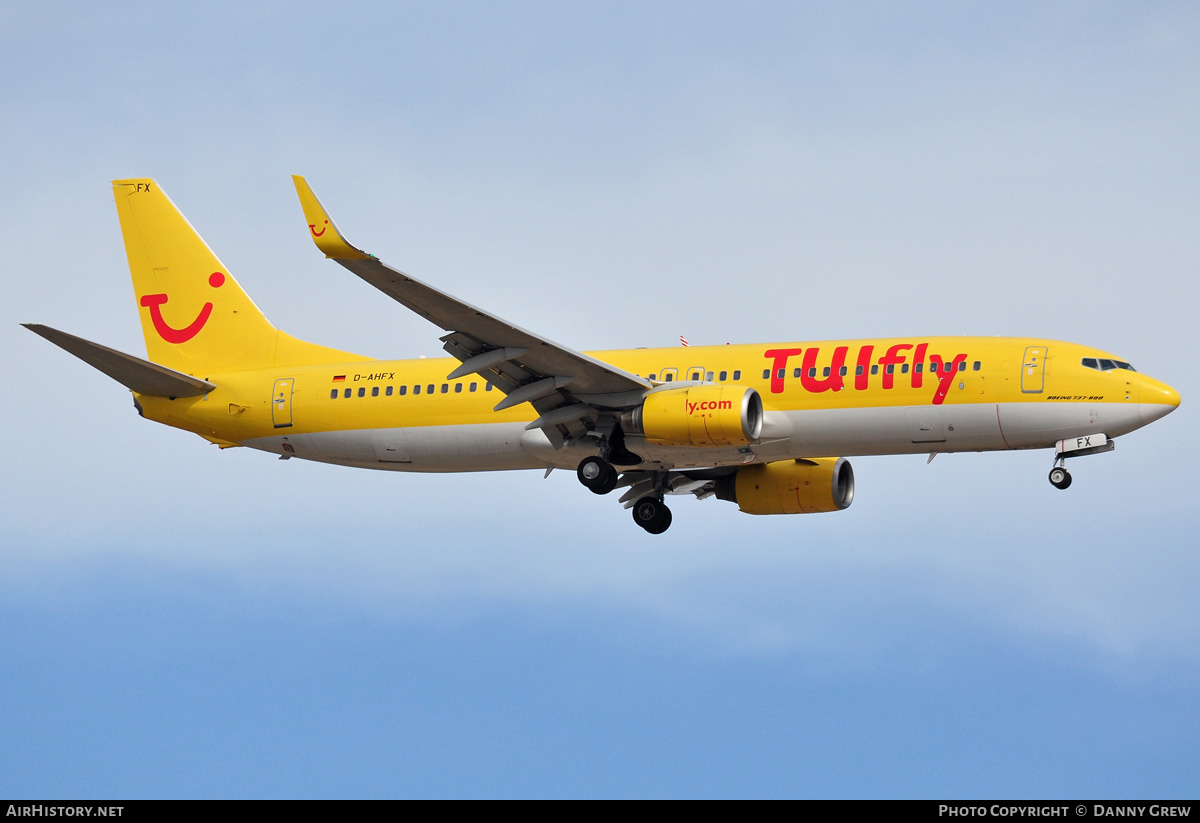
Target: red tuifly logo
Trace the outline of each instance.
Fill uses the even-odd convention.
[[[179,344],[191,340],[203,329],[213,311],[213,303],[206,302],[193,322],[182,328],[177,329],[168,324],[162,314],[161,306],[169,301],[168,294],[145,295],[141,298],[140,305],[149,309],[154,328],[162,339],[170,343]],[[218,288],[225,283],[225,275],[220,272],[213,272],[207,280],[212,288]]]

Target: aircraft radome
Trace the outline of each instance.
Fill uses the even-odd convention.
[[[125,385],[143,417],[190,431],[224,448],[245,446],[280,455],[356,467],[419,472],[452,472],[568,468],[597,495],[625,487],[620,499],[647,533],[662,533],[672,522],[665,495],[716,496],[753,515],[841,511],[853,502],[854,476],[846,456],[1053,448],[1050,482],[1062,490],[1072,483],[1065,460],[1112,450],[1114,439],[1171,413],[1181,401],[1177,391],[1106,352],[1057,340],[983,337],[914,337],[578,352],[522,329],[389,267],[346,241],[302,177],[294,178],[310,235],[322,252],[396,301],[440,327],[447,359],[378,360],[298,340],[275,328],[152,179],[114,180],[113,188],[148,353],[147,361],[39,324],[27,327]]]

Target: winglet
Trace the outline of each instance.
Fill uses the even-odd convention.
[[[329,258],[339,260],[371,259],[372,256],[358,249],[347,242],[313,192],[303,176],[293,175],[293,179],[312,238],[319,249]]]

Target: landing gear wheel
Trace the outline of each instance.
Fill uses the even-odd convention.
[[[619,475],[609,462],[597,456],[590,456],[581,461],[577,470],[577,476],[580,482],[591,491],[599,495],[609,494],[615,487]]]
[[[672,516],[670,511],[662,501],[657,498],[648,496],[637,501],[632,510],[633,519],[638,525],[651,534],[660,534],[666,531],[672,521]]]
[[[646,527],[647,533],[656,535],[663,533],[669,528],[672,522],[672,513],[664,504],[662,507],[662,517],[657,525],[650,527]]]
[[[1071,484],[1072,478],[1069,472],[1063,467],[1055,466],[1049,474],[1049,481],[1052,485],[1061,490],[1067,489]]]

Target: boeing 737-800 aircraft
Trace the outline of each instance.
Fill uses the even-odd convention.
[[[645,531],[661,534],[672,522],[665,495],[717,496],[754,515],[835,511],[851,505],[855,479],[846,456],[1045,448],[1056,450],[1049,481],[1062,490],[1072,483],[1064,460],[1114,449],[1113,439],[1161,418],[1179,406],[1179,393],[1111,354],[1071,343],[1028,338],[922,337],[581,352],[553,343],[393,269],[347,242],[302,177],[294,178],[310,235],[322,253],[440,328],[448,360],[377,360],[301,341],[276,329],[152,179],[117,180],[112,183],[149,358],[144,360],[42,325],[26,326],[128,387],[142,416],[198,434],[221,447],[246,446],[280,455],[364,468],[425,472],[568,468],[597,495],[625,487],[620,499]]]

